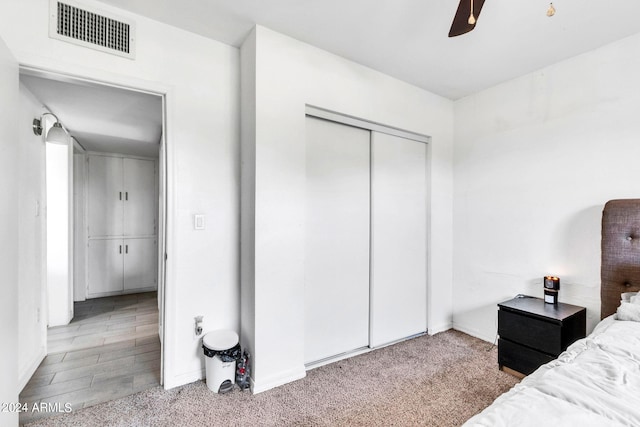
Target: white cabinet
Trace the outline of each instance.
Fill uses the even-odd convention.
[[[156,232],[156,218],[157,206],[155,161],[151,160],[94,155],[89,155],[88,160],[88,234],[90,238],[118,236],[153,236]]]
[[[123,163],[121,158],[117,158],[102,156],[88,156],[88,163],[88,237],[109,236],[117,236],[122,235],[123,225],[123,209],[122,196],[123,188],[122,175]]]
[[[124,245],[123,266],[123,287],[125,291],[137,289],[156,288],[157,239],[153,238],[128,238],[123,241]]]
[[[98,296],[123,290],[123,272],[122,243],[122,239],[90,239],[88,243],[88,297]]]
[[[152,290],[157,288],[157,251],[156,224],[158,201],[156,185],[157,178],[155,160],[106,155],[90,154],[88,158],[87,178],[87,227],[88,231],[87,278],[87,298],[131,292]]]
[[[88,291],[89,298],[116,294],[120,292],[126,292],[146,290],[151,290],[157,288],[156,269],[156,252],[157,242],[155,238],[138,238],[112,239],[90,239],[88,247],[88,281],[90,285]]]
[[[155,188],[155,161],[125,158],[123,161],[123,179],[124,199],[123,204],[124,212],[123,216],[124,220],[123,224],[125,236],[147,236],[156,234],[156,226],[155,221],[157,209],[157,198]]]

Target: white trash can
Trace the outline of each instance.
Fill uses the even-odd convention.
[[[222,393],[230,391],[235,383],[236,367],[236,359],[240,349],[238,336],[235,332],[228,330],[217,330],[206,333],[203,339],[203,348],[205,356],[206,380],[207,387],[212,391],[216,393]]]

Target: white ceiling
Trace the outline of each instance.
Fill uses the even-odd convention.
[[[87,151],[111,152],[148,157],[158,157],[162,128],[162,97],[154,95],[94,84],[50,78],[44,78],[27,74],[22,74],[20,80],[48,110],[57,115],[63,125]]]
[[[486,0],[475,30],[461,37],[447,38],[448,32],[459,0],[165,0],[101,0],[105,3],[238,47],[254,25],[259,24],[370,67],[440,95],[454,100],[636,33],[640,32],[640,0],[557,0],[553,3],[558,12],[551,19],[545,15],[549,4],[548,0]]]
[[[101,0],[105,3],[238,47],[256,23],[385,73],[440,95],[454,100],[636,33],[640,32],[640,0],[555,0],[556,15],[550,18],[545,15],[549,4],[547,0],[486,0],[475,30],[456,39],[447,36],[459,0],[251,0]],[[44,79],[40,76],[22,75],[22,81],[46,107],[59,116],[63,124],[87,150],[115,152],[144,156],[157,156],[162,127],[162,101],[159,96],[78,82]]]

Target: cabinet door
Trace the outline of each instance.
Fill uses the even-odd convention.
[[[426,188],[426,144],[382,133],[372,132],[371,191],[371,346],[378,346],[426,331],[427,284],[426,280],[427,264],[426,241],[427,237]]]
[[[87,293],[89,297],[96,295],[121,291],[123,290],[123,255],[124,249],[122,239],[90,239],[88,247],[88,286]]]
[[[138,238],[136,239],[124,239],[124,290],[127,291],[136,289],[151,288],[156,288],[157,284],[157,271],[156,267],[157,253],[157,240],[154,238]]]
[[[155,180],[155,162],[151,160],[145,160],[124,158],[124,185],[123,190],[125,195],[124,208],[124,236],[154,236],[156,231],[155,222],[157,210],[157,202]]]
[[[123,211],[122,164],[122,158],[91,155],[88,160],[88,237],[121,236],[123,229]]]
[[[306,156],[307,183],[306,187],[305,292],[305,363],[311,363],[368,345],[369,301],[369,131],[319,119],[307,117]]]

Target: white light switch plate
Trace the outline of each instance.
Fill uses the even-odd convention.
[[[197,230],[204,230],[205,228],[205,215],[201,214],[198,214],[194,215],[194,229]]]

